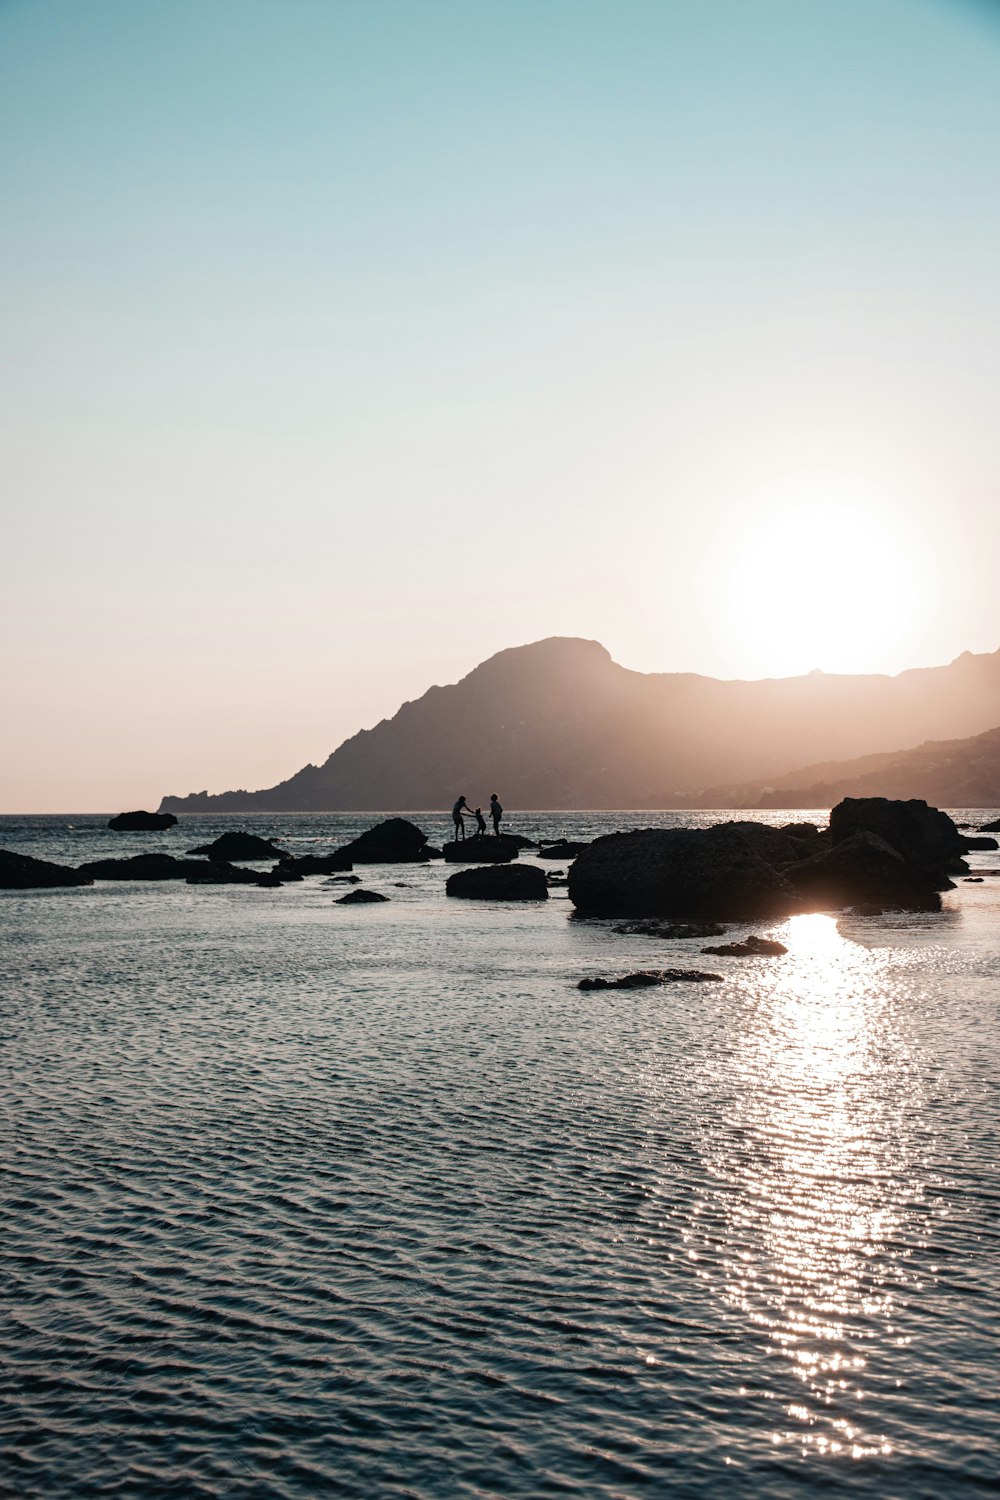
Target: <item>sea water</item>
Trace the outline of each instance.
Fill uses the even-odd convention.
[[[813,1493],[935,1497],[995,1492],[1000,1473],[996,1332],[1000,1321],[1000,954],[1000,878],[956,885],[939,914],[797,918],[752,927],[787,944],[786,957],[741,959],[701,955],[702,943],[617,934],[612,922],[579,920],[561,888],[546,903],[513,905],[447,900],[441,862],[357,870],[389,904],[337,906],[339,887],[314,878],[275,890],[136,883],[0,894],[2,1269],[0,1490],[27,1496],[780,1496]],[[190,817],[168,833],[115,835],[96,817],[0,819],[0,846],[67,862],[152,849],[181,853],[233,826],[277,838],[297,853],[328,848],[367,827],[377,815]],[[513,831],[575,838],[633,826],[712,823],[729,815],[624,813],[512,816]],[[638,991],[580,992],[581,976],[687,965],[723,978]],[[436,843],[448,836],[448,819],[416,817]],[[996,870],[1000,855],[979,854],[972,864]],[[955,813],[980,824],[995,808]]]

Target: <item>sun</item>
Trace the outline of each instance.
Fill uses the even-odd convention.
[[[734,563],[731,594],[733,631],[740,642],[748,670],[756,676],[791,676],[818,670],[834,673],[897,671],[898,648],[912,627],[919,600],[918,583],[905,537],[870,509],[834,503],[803,503],[772,512],[751,527]]]

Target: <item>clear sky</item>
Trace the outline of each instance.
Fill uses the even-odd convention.
[[[554,634],[596,637],[626,666],[744,678],[823,670],[894,672],[1000,646],[1000,5],[949,0],[294,0],[0,0],[0,494],[3,506],[0,810],[85,810],[156,804],[160,794],[270,785],[438,682],[454,681],[495,650]]]

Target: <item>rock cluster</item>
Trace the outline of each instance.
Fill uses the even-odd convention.
[[[940,890],[952,888],[948,874],[967,846],[950,817],[922,802],[893,802],[883,798],[847,799],[831,812],[830,830],[823,835],[810,824],[774,829],[755,822],[734,822],[705,829],[643,830],[600,838],[578,856],[569,871],[569,893],[580,914],[599,916],[673,918],[689,921],[778,919],[799,912],[840,908],[859,901],[893,908],[938,909]]]

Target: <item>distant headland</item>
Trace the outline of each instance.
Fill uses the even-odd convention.
[[[511,808],[572,809],[821,805],[847,794],[922,797],[939,805],[997,805],[1000,799],[1000,652],[962,655],[946,666],[909,670],[894,676],[824,674],[755,681],[726,681],[685,673],[645,674],[623,668],[597,641],[555,637],[497,653],[452,686],[432,686],[420,699],[403,704],[393,717],[346,740],[321,766],[308,765],[272,788],[163,797],[162,813],[338,811],[448,807],[459,790],[485,794],[496,784]]]

